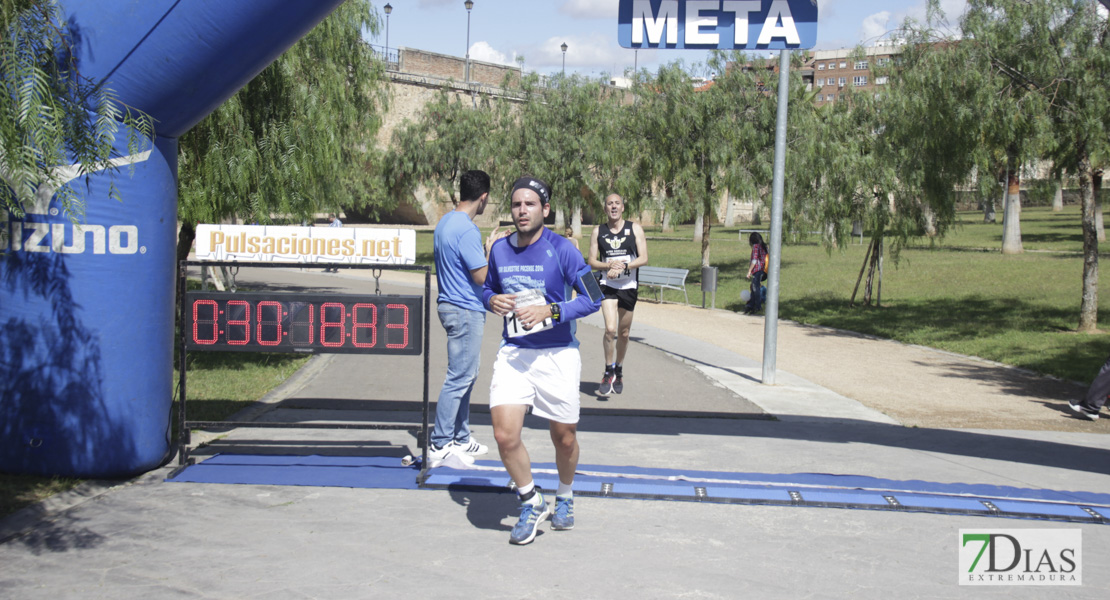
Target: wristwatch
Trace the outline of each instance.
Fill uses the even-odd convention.
[[[561,311],[558,303],[554,303],[549,304],[549,309],[551,313],[551,317],[554,322],[559,322],[561,319]]]

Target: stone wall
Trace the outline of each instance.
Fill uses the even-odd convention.
[[[409,48],[401,48],[399,52],[399,71],[389,71],[389,110],[382,116],[383,120],[375,141],[379,148],[385,148],[392,144],[394,133],[408,122],[418,120],[423,107],[446,87],[454,96],[453,101],[467,98],[475,92],[516,102],[515,95],[501,87],[507,75],[510,82],[519,83],[520,75],[518,68],[471,60],[471,84],[465,82],[465,59]],[[411,199],[405,201],[386,219],[397,224],[428,225],[434,226],[442,215],[454,209],[454,200],[442,192],[422,186],[415,191]],[[500,204],[492,203],[485,215],[476,219],[480,226],[490,226],[498,224]]]
[[[399,52],[399,72],[415,74],[453,80],[460,83],[466,83],[466,59],[458,57],[409,48],[401,48]],[[512,86],[520,83],[520,68],[504,65],[470,60],[470,82],[488,86],[501,86],[508,75]]]

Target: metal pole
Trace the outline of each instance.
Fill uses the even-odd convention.
[[[769,257],[768,297],[765,312],[765,327],[764,350],[762,368],[762,383],[766,385],[775,385],[778,307],[780,273],[786,143],[788,115],[790,51],[784,48],[780,53],[780,68],[773,176],[773,189]]]
[[[470,20],[471,10],[469,6],[467,9],[468,20],[467,27],[467,41],[466,56],[465,75],[466,83],[470,83],[470,63],[469,52],[470,24]]]
[[[418,485],[423,486],[429,466],[428,455],[431,446],[429,429],[430,413],[429,378],[430,345],[431,281],[431,269],[425,266],[424,317],[424,348],[423,367],[424,371],[422,413],[422,425],[419,443],[423,443],[421,455],[421,473],[418,480]]]
[[[181,467],[187,463],[190,443],[190,430],[186,427],[187,417],[186,409],[187,393],[186,387],[187,357],[186,344],[187,340],[185,331],[187,270],[186,262],[182,261],[179,265],[177,299],[179,312],[178,317],[178,325],[180,341],[179,350],[179,386],[180,390],[178,412],[178,436],[177,440],[178,452],[178,463]]]

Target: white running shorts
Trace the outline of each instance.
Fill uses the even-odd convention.
[[[490,392],[490,408],[501,405],[531,405],[533,414],[555,422],[573,424],[579,422],[580,406],[580,395],[581,360],[579,351],[577,347],[534,349],[505,345],[500,348],[495,361]]]

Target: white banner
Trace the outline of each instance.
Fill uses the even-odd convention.
[[[340,227],[261,226],[257,225],[202,225],[197,226],[196,239],[196,260],[205,261],[270,262],[312,264],[414,264],[416,259],[416,237],[413,229],[395,229]]]

